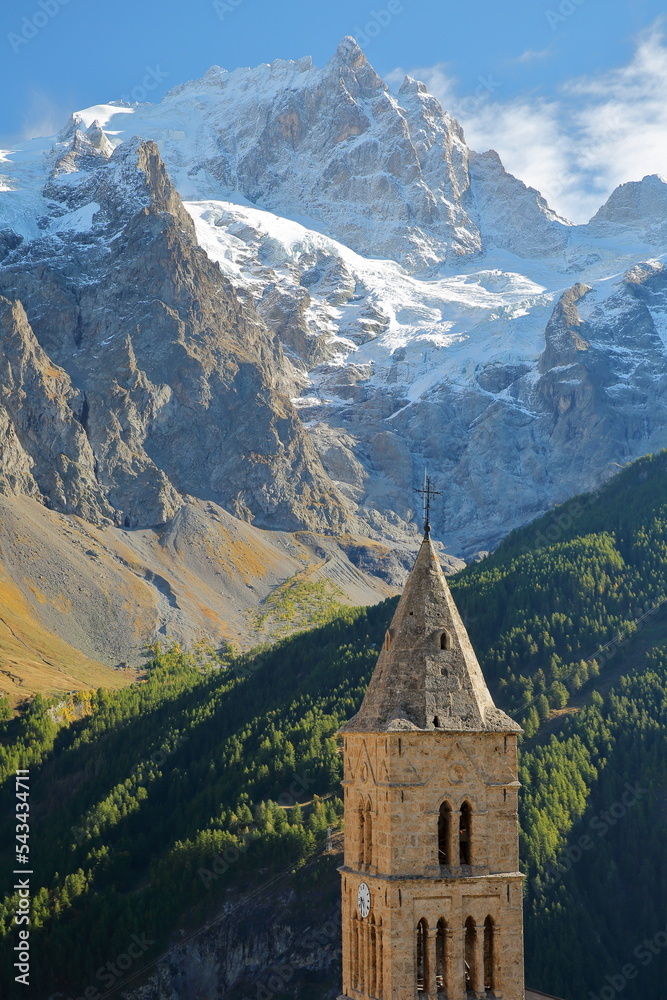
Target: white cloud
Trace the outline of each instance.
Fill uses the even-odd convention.
[[[462,122],[469,145],[479,151],[496,148],[508,170],[542,192],[555,210],[575,222],[585,222],[593,215],[617,185],[653,173],[667,174],[667,45],[659,22],[639,38],[632,58],[627,65],[600,74],[566,81],[552,99],[523,96],[502,101],[502,84],[483,77],[473,94],[464,95],[443,64],[410,70],[410,75],[423,80],[443,105]],[[391,74],[390,85],[398,79],[399,70]]]
[[[547,48],[539,51],[533,50],[525,50],[520,56],[516,57],[515,62],[522,63],[522,64],[529,63],[547,58],[551,55],[550,49]]]

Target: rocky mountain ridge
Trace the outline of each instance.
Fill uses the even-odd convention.
[[[215,66],[201,79],[176,87],[157,105],[104,104],[75,114],[58,135],[0,152],[0,491],[116,531],[164,531],[190,501],[219,508],[256,528],[357,538],[346,551],[374,551],[362,539],[395,547],[394,582],[399,584],[417,535],[414,492],[427,466],[442,497],[433,513],[434,528],[455,555],[471,558],[550,506],[605,480],[620,464],[665,444],[667,184],[657,176],[620,186],[587,226],[573,226],[552,211],[540,194],[506,172],[496,153],[469,150],[461,127],[420,82],[408,78],[393,95],[352,39],[345,39],[324,69],[307,59],[227,72]],[[365,555],[364,570],[387,572]]]
[[[290,374],[277,337],[262,322],[249,303],[241,304],[228,281],[196,245],[194,225],[170,182],[154,143],[137,140],[122,144],[101,166],[88,167],[80,184],[71,184],[71,174],[59,172],[63,157],[46,189],[68,215],[96,206],[84,240],[77,231],[59,229],[52,236],[20,245],[4,260],[0,280],[6,317],[3,344],[6,354],[20,352],[40,366],[63,365],[62,385],[51,381],[51,394],[59,394],[60,419],[70,423],[74,464],[89,472],[91,491],[84,502],[73,485],[55,498],[59,485],[44,480],[42,491],[48,504],[91,520],[111,519],[130,527],[152,526],[169,520],[180,509],[182,495],[202,493],[238,514],[252,508],[255,521],[278,515],[280,528],[342,527],[350,521],[289,401],[281,391]],[[52,419],[31,392],[32,425],[44,424],[44,437],[53,438]],[[52,466],[56,456],[43,455],[44,442],[36,441],[31,459]],[[13,418],[18,436],[31,449],[17,422],[26,408],[25,400],[14,407]],[[108,275],[123,275],[121,280],[108,281]],[[223,445],[234,436],[234,449]]]

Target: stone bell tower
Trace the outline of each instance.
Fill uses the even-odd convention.
[[[345,857],[342,868],[343,998],[390,1000],[485,997],[524,1000],[522,885],[518,854],[517,724],[494,704],[429,537],[428,529],[388,632],[360,710],[341,730],[344,740]]]

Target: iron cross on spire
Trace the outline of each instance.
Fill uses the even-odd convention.
[[[435,496],[442,495],[442,492],[436,490],[431,487],[431,480],[429,476],[425,475],[424,487],[414,491],[424,496],[424,526],[425,538],[428,539],[430,535],[430,514],[431,498]]]

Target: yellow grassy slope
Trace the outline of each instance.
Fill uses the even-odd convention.
[[[12,705],[36,693],[50,696],[81,689],[102,687],[117,688],[125,686],[136,678],[136,670],[115,670],[91,659],[39,625],[35,619],[32,611],[18,589],[0,565],[0,693],[8,696]]]

